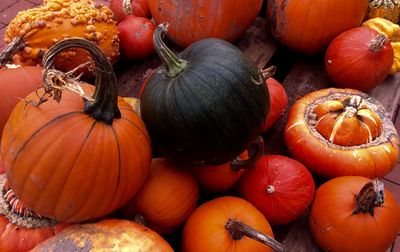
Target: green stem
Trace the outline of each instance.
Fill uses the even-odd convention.
[[[68,39],[60,41],[51,47],[46,53],[43,58],[43,77],[46,92],[59,91],[52,88],[54,83],[49,83],[47,76],[51,73],[55,74],[60,78],[71,78],[69,73],[63,73],[52,68],[54,60],[57,54],[66,49],[74,47],[82,48],[88,51],[96,65],[96,69],[95,90],[91,101],[85,98],[85,103],[84,112],[91,115],[95,119],[111,125],[114,118],[120,118],[121,114],[118,107],[118,94],[116,82],[116,77],[113,71],[112,65],[102,50],[93,43],[87,40],[75,38],[73,39]],[[60,76],[60,74],[64,74],[64,76]]]
[[[188,63],[186,60],[180,59],[167,47],[162,39],[166,33],[168,29],[168,23],[160,23],[157,27],[153,35],[153,43],[156,51],[164,63],[167,70],[167,76],[171,78],[175,77],[183,71],[185,70]]]

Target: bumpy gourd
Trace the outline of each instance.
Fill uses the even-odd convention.
[[[20,47],[18,54],[22,63],[29,65],[35,65],[41,62],[42,57],[49,47],[53,45],[57,42],[66,38],[78,37],[92,41],[102,49],[111,61],[115,61],[119,55],[119,39],[116,24],[112,17],[113,13],[109,8],[101,4],[96,3],[91,0],[80,1],[76,0],[46,0],[40,6],[19,12],[16,16],[10,23],[6,30],[4,40],[6,44],[12,45],[13,39],[21,37],[21,44],[15,46]],[[55,62],[57,68],[64,71],[72,69],[78,65],[88,61],[88,54],[81,49],[71,49],[61,54]]]
[[[368,18],[382,17],[395,23],[398,23],[399,19],[400,9],[400,2],[397,0],[371,0],[369,1],[368,12]]]

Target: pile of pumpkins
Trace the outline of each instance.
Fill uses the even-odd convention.
[[[288,98],[283,86],[271,77],[275,68],[258,69],[250,59],[233,44],[255,20],[263,4],[262,0],[232,2],[223,0],[198,1],[112,0],[108,7],[89,0],[44,0],[40,6],[17,13],[5,31],[6,48],[0,56],[1,113],[0,118],[1,143],[0,156],[0,251],[97,251],[288,251],[286,247],[274,239],[272,227],[291,223],[302,216],[307,216],[309,229],[317,245],[325,251],[385,251],[395,240],[400,229],[400,208],[394,197],[379,180],[395,168],[399,154],[399,137],[393,124],[380,103],[365,93],[400,69],[400,49],[399,5],[398,1],[338,0],[268,0],[266,14],[273,36],[284,45],[305,55],[325,53],[326,71],[336,88],[323,89],[305,95],[288,108]],[[119,97],[113,64],[121,58],[127,62],[144,60],[157,52],[163,64],[153,71],[142,85],[138,100]],[[288,111],[288,117],[283,136],[290,155],[265,155],[262,136]],[[163,42],[165,35],[174,45],[184,48],[178,55]],[[319,176],[324,183],[317,187],[313,175]],[[86,77],[93,85],[80,81]],[[180,240],[169,245],[168,240]]]

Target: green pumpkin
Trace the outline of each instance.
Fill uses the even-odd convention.
[[[223,40],[211,38],[201,40],[192,44],[179,54],[179,58],[168,49],[162,40],[167,28],[167,24],[160,24],[154,34],[154,45],[164,64],[154,71],[145,84],[141,99],[141,114],[150,134],[155,150],[170,157],[176,158],[196,164],[216,165],[230,161],[247,149],[258,137],[260,129],[269,110],[269,94],[263,76],[251,60],[233,45]]]

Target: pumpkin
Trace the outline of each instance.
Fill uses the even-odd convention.
[[[312,0],[269,0],[267,4],[267,17],[271,26],[272,33],[276,39],[288,47],[299,52],[307,54],[314,54],[322,52],[336,36],[345,31],[360,25],[366,13],[368,4],[368,0],[355,0],[351,1],[345,0],[322,0],[318,1]]]
[[[194,177],[186,170],[180,169],[181,167],[170,160],[163,158],[157,158],[152,160],[152,165],[150,173],[145,183],[137,194],[122,209],[123,216],[131,218],[138,214],[143,216],[148,226],[153,230],[160,234],[166,234],[174,232],[189,216],[196,207],[199,196],[198,186]]]
[[[167,29],[167,24],[161,24],[156,29],[154,36],[154,45],[164,64],[152,73],[145,84],[144,90],[141,96],[141,115],[149,131],[154,148],[164,155],[198,165],[217,165],[225,163],[235,158],[248,148],[257,138],[265,117],[268,111],[269,97],[264,78],[254,63],[237,48],[231,44],[223,40],[212,38],[198,41],[187,48],[177,56],[165,45],[161,38]]]
[[[384,18],[393,22],[394,23],[398,23],[399,21],[400,9],[399,1],[397,0],[369,0],[368,9],[368,19],[370,19],[378,17]]]
[[[400,42],[392,42],[391,45],[393,49],[394,53],[394,57],[393,62],[390,73],[391,74],[393,75],[400,71]]]
[[[231,42],[233,42],[241,36],[256,18],[262,6],[262,0],[255,0],[251,1],[243,0],[236,0],[234,4],[229,0],[209,0],[200,2],[194,1],[180,1],[179,4],[172,1],[152,0],[148,0],[149,9],[153,17],[157,24],[167,22],[171,24],[168,36],[174,43],[182,47],[186,47],[195,42],[207,38],[219,38]]]
[[[253,204],[267,219],[272,225],[281,225],[286,224],[300,217],[311,203],[315,189],[315,185],[312,176],[305,166],[299,162],[291,158],[279,155],[268,155],[261,158],[256,164],[254,168],[249,170],[241,179],[239,185],[239,192],[241,197]]]
[[[353,88],[362,91],[367,91],[373,88],[383,81],[389,75],[393,63],[394,53],[390,42],[387,36],[383,33],[379,33],[372,29],[365,27],[359,27],[347,31],[341,34],[331,42],[326,52],[325,59],[325,68],[328,75],[336,86],[342,88]]]
[[[149,18],[151,16],[148,5],[147,0],[111,0],[109,3],[109,8],[113,11],[115,20],[119,23],[120,22],[127,16],[129,15],[133,15],[139,17],[145,17]]]
[[[399,138],[396,130],[391,120],[386,115],[385,109],[382,104],[365,93],[352,89],[343,89],[329,88],[312,92],[299,99],[292,107],[289,113],[288,120],[284,132],[285,143],[293,157],[302,163],[310,170],[321,176],[328,177],[333,177],[349,175],[357,175],[372,178],[376,177],[381,178],[391,171],[396,165],[399,153]]]
[[[400,229],[400,209],[396,200],[392,193],[384,188],[383,182],[377,179],[371,180],[365,177],[353,176],[345,176],[330,180],[319,187],[316,192],[309,216],[309,225],[311,233],[319,247],[327,251],[337,252],[350,251],[358,252],[369,251],[386,251],[395,240]]]
[[[53,45],[58,41],[68,38],[78,37],[92,41],[102,49],[112,62],[117,60],[119,53],[119,47],[118,32],[116,24],[112,17],[112,11],[107,7],[89,0],[85,1],[71,0],[67,1],[63,0],[49,0],[36,7],[21,11],[11,20],[5,32],[4,39],[6,46],[17,48],[18,52],[19,60],[26,65],[33,65],[40,64],[44,53]],[[57,69],[64,71],[68,71],[88,61],[89,55],[84,50],[72,48],[67,51],[60,54],[57,58],[55,62]]]
[[[90,41],[82,39],[68,39],[56,43],[44,56],[44,79],[45,87],[28,96],[16,106],[5,127],[1,143],[1,153],[10,187],[21,201],[39,215],[68,222],[78,222],[101,217],[124,205],[142,186],[149,171],[151,160],[151,148],[149,136],[142,120],[123,99],[117,96],[116,78],[111,65],[103,51]],[[63,50],[78,46],[88,51],[96,64],[97,73],[95,91],[89,84],[82,84],[76,79],[71,79],[71,73],[66,74],[51,67],[57,54]],[[72,90],[84,96],[83,101],[80,96],[71,92],[61,93],[63,89]],[[52,95],[56,99],[49,99]],[[88,96],[93,92],[93,96]]]
[[[144,226],[128,220],[106,219],[96,223],[80,224],[73,225],[59,233],[55,236],[41,243],[34,248],[32,252],[56,251],[61,248],[64,251],[106,251],[116,252],[120,251],[141,252],[172,252],[173,250],[169,244],[159,235],[150,229]]]
[[[238,252],[243,251],[274,251],[284,251],[284,247],[279,243],[273,239],[273,232],[268,222],[262,214],[251,204],[245,200],[237,197],[227,196],[223,196],[204,203],[195,210],[189,218],[186,223],[183,230],[182,247],[182,252],[194,252],[221,251],[226,252],[233,251]]]

